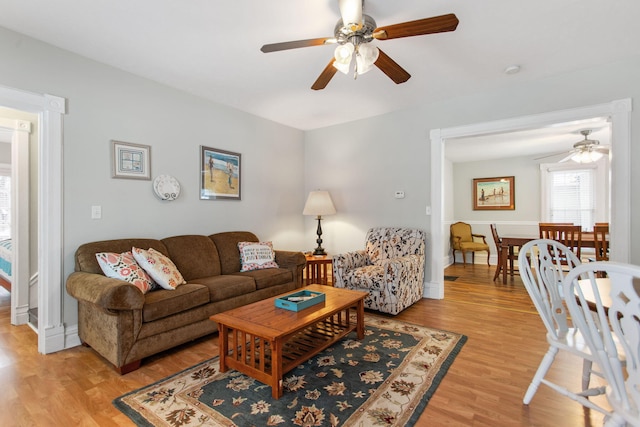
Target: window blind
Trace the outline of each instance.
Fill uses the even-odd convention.
[[[595,215],[595,173],[594,169],[576,169],[572,170],[564,170],[550,171],[549,188],[549,217],[552,222],[567,222],[582,226],[584,231],[591,231],[593,226]]]

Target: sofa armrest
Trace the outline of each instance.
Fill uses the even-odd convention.
[[[333,269],[333,275],[334,287],[346,288],[346,284],[344,280],[344,273],[348,270],[365,266],[370,264],[369,258],[365,250],[359,250],[336,255],[334,255],[332,259]]]
[[[275,260],[279,267],[291,270],[294,276],[294,281],[298,286],[302,286],[303,278],[303,273],[306,263],[306,258],[302,252],[275,250]]]
[[[74,272],[67,277],[66,286],[67,292],[74,298],[94,304],[106,310],[142,310],[145,300],[142,291],[135,286],[125,281],[111,278],[98,274],[85,272]]]

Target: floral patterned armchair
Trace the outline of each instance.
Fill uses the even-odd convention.
[[[333,274],[334,286],[344,288],[370,292],[365,301],[365,307],[375,310],[396,315],[423,297],[424,264],[425,260],[425,234],[422,230],[405,228],[394,228],[378,227],[369,230],[366,237],[366,249],[333,256]]]

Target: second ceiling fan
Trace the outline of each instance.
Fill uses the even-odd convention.
[[[298,48],[331,44],[338,44],[334,56],[311,87],[315,90],[324,89],[335,74],[339,70],[346,74],[353,64],[354,78],[370,70],[374,64],[397,84],[405,82],[412,76],[381,50],[375,46],[370,44],[373,40],[384,40],[453,31],[457,28],[458,20],[455,14],[449,14],[381,27],[377,27],[373,18],[363,13],[364,0],[338,0],[341,16],[334,29],[334,37],[319,38],[276,43],[263,45],[261,51],[266,53]]]

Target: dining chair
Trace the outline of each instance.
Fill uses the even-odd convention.
[[[594,355],[607,383],[606,396],[613,412],[605,419],[605,427],[632,425],[640,426],[640,298],[638,292],[640,285],[640,266],[611,262],[597,261],[580,265],[567,274],[563,285],[568,295],[576,295],[566,300],[568,309],[575,326],[581,333],[590,351]],[[600,280],[610,280],[610,305],[606,307],[598,290]],[[606,279],[602,279],[600,273],[605,273]]]
[[[453,262],[455,265],[455,254],[456,250],[462,251],[463,264],[466,265],[466,252],[472,252],[472,262],[475,262],[475,252],[480,251],[487,251],[487,265],[489,265],[490,249],[486,241],[486,236],[484,235],[473,233],[471,227],[468,223],[460,222],[456,222],[450,226],[450,240],[453,256]]]
[[[501,248],[502,240],[499,236],[496,225],[492,223],[490,227],[492,234],[493,239],[497,250],[497,264],[496,271],[493,278],[494,281],[499,277],[500,273],[507,274],[507,272],[502,272],[503,261],[502,258],[502,252]],[[507,259],[508,263],[507,264],[510,275],[514,277],[514,262],[517,262],[518,248],[512,247],[510,245],[508,252]]]
[[[589,408],[608,414],[607,410],[588,400],[587,396],[604,394],[604,387],[589,388],[592,374],[602,376],[599,372],[592,370],[596,358],[589,350],[580,333],[576,328],[570,327],[562,291],[562,282],[565,276],[566,267],[574,268],[582,264],[579,259],[568,247],[557,241],[548,239],[536,239],[527,243],[521,248],[518,260],[521,278],[530,296],[547,331],[546,338],[549,346],[523,398],[523,402],[526,406],[531,402],[540,384],[544,384],[561,394],[570,398]],[[583,360],[581,388],[578,392],[545,378],[560,350],[576,355]]]
[[[565,223],[539,223],[539,237],[542,239],[549,239],[557,241],[561,243],[572,251],[580,259],[581,255],[582,235],[582,231],[581,226]]]
[[[594,226],[594,237],[595,259],[597,261],[608,261],[609,259],[608,235],[609,233],[609,223],[596,223]]]

